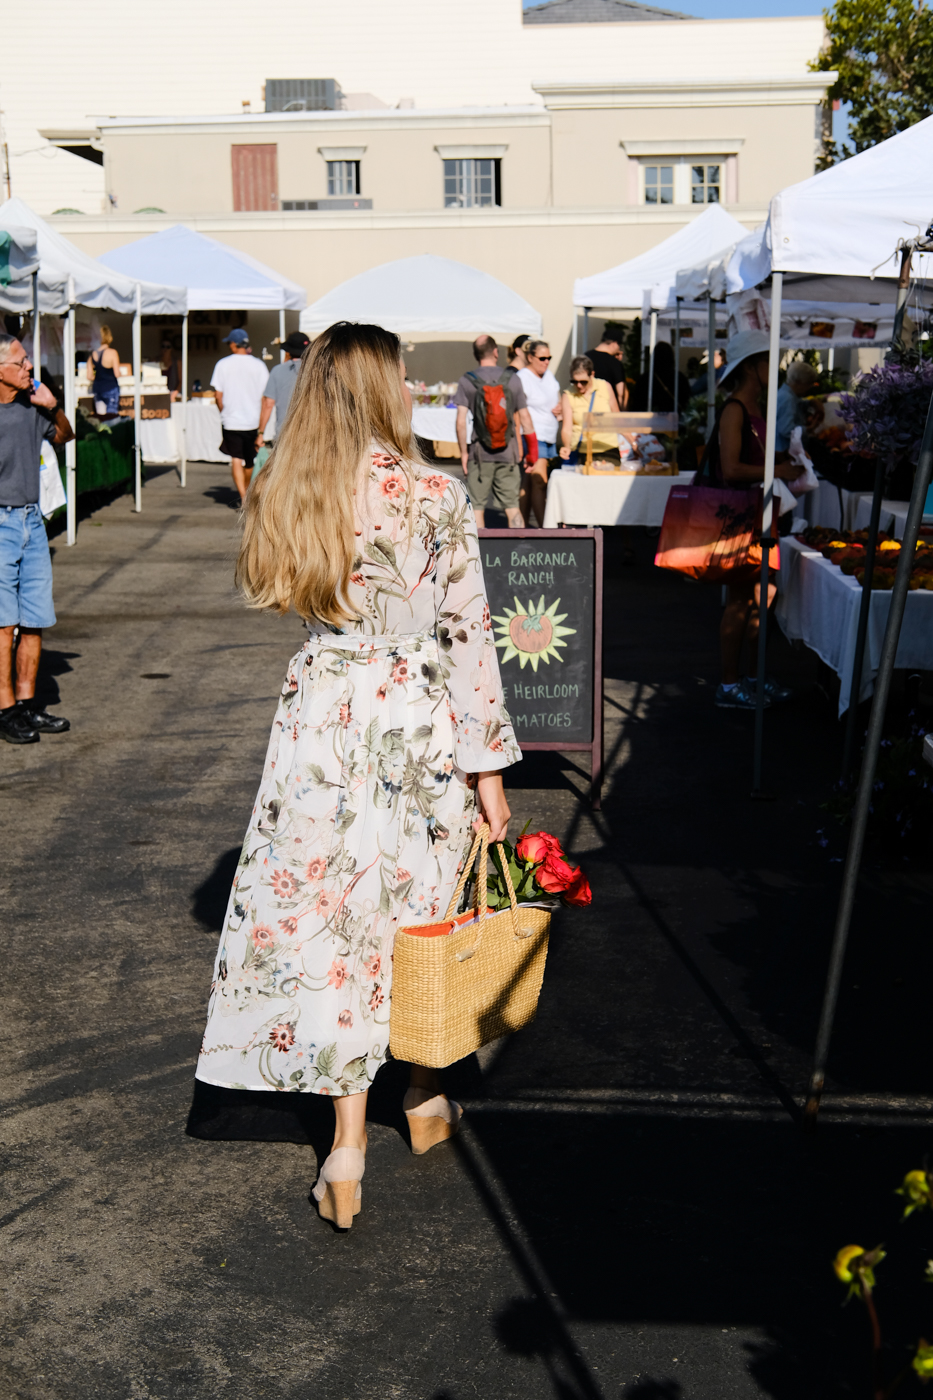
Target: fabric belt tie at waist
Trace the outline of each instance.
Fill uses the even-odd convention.
[[[318,645],[326,648],[340,651],[369,649],[384,650],[408,649],[415,644],[436,644],[437,638],[433,630],[410,634],[384,635],[343,635],[326,632],[310,632],[305,647]]]

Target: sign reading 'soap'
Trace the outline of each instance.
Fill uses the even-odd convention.
[[[480,531],[480,550],[506,704],[521,747],[588,748],[601,740],[601,532],[561,530]]]

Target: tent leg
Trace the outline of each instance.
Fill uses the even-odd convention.
[[[774,465],[776,441],[776,416],[780,351],[780,334],[783,273],[775,272],[772,277],[772,304],[763,501],[761,588],[759,603],[759,621],[753,777],[753,797],[763,797],[762,787],[763,726],[764,718],[770,546],[777,541],[772,539]]]
[[[141,287],[137,282],[136,289],[136,308],[134,314],[132,333],[134,388],[134,403],[135,473],[134,512],[140,513],[142,509],[141,495],[142,491],[141,401]]]
[[[279,310],[279,342],[280,362],[284,362],[285,354],[284,343],[286,332],[285,310],[283,308]]]
[[[825,1081],[826,1066],[864,843],[880,745],[913,561],[927,492],[933,472],[933,402],[931,397],[894,583],[853,815],[831,956],[803,1122],[804,1128],[815,1128]]]
[[[835,347],[831,344],[827,353],[827,369],[829,374],[832,374],[834,370],[834,353]]]
[[[578,309],[575,305],[573,309],[571,339],[571,358],[576,358],[578,351]]]
[[[707,427],[706,440],[709,441],[712,435],[715,423],[716,409],[715,403],[716,393],[715,348],[716,315],[714,298],[710,294],[708,304],[708,352],[707,397],[708,402],[707,415]]]
[[[34,378],[41,381],[41,333],[39,303],[38,272],[33,274],[33,293],[32,358],[34,373]]]
[[[182,373],[181,404],[182,408],[181,419],[181,437],[180,450],[181,454],[180,469],[180,484],[182,488],[186,487],[187,452],[186,437],[188,389],[188,314],[186,310],[183,318],[182,339]]]
[[[909,246],[902,249],[894,322],[892,333],[892,346],[898,346],[901,342],[903,323],[910,287],[912,251]]]
[[[69,277],[68,284],[69,307],[65,324],[64,347],[64,411],[74,431],[76,425],[76,389],[75,385],[76,333],[73,277]],[[76,544],[76,441],[73,437],[65,446],[66,486],[66,540],[68,547]]]
[[[675,297],[675,326],[674,355],[675,361],[673,395],[673,411],[675,416],[679,416],[679,362],[680,340],[680,311],[682,298]]]
[[[588,316],[590,308],[584,306],[583,327],[584,352],[585,354],[589,346]]]
[[[658,312],[652,308],[650,320],[649,355],[649,376],[647,406],[647,411],[652,412],[655,353],[657,336]]]
[[[851,768],[856,734],[858,708],[861,690],[864,656],[871,601],[871,592],[881,506],[885,482],[885,460],[880,456],[876,463],[876,473],[865,558],[865,568],[857,629],[856,644],[850,683],[849,706],[846,723],[841,780],[846,781]]]

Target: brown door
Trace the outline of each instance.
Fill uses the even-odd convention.
[[[278,210],[277,149],[276,144],[251,144],[231,146],[234,211],[238,212]]]

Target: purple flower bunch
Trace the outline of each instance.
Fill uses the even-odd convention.
[[[840,415],[848,427],[849,440],[855,449],[883,457],[890,468],[905,458],[915,464],[918,459],[923,431],[933,389],[933,361],[923,360],[917,366],[889,362],[872,368],[857,381],[854,392],[841,396]]]

